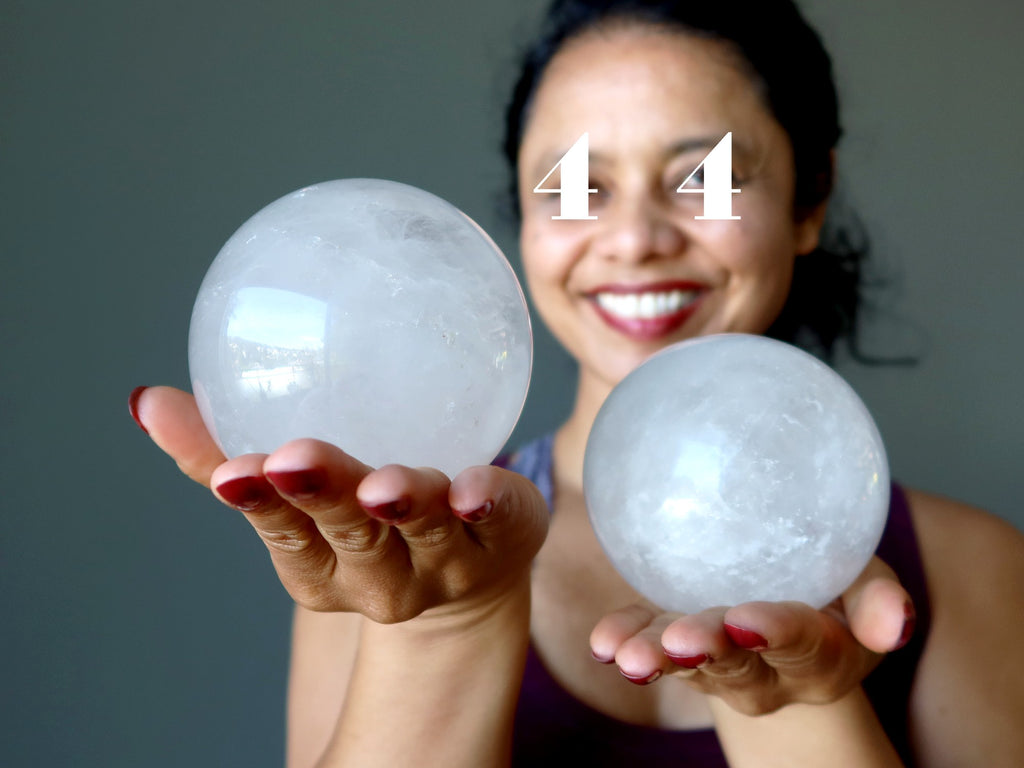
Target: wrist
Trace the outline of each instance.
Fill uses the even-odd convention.
[[[839,699],[827,704],[792,703],[766,715],[743,715],[715,696],[710,701],[716,729],[731,766],[766,768],[796,765],[810,767],[834,768],[836,754],[849,756],[850,761],[842,764],[851,768],[898,768],[902,763],[882,727],[863,689],[857,686]]]
[[[522,577],[455,602],[436,606],[405,622],[384,625],[366,619],[363,623],[363,644],[368,643],[408,646],[420,652],[426,647],[441,647],[451,644],[469,644],[489,634],[500,634],[504,644],[514,644],[517,637],[525,647],[529,637],[530,599],[530,581],[528,573]]]
[[[445,638],[457,638],[467,633],[482,632],[499,627],[506,629],[523,624],[522,629],[528,633],[530,575],[526,573],[503,584],[475,593],[460,600],[435,606],[424,611],[407,622],[392,624],[380,624],[367,620],[364,625],[372,632],[388,634],[420,642],[443,642]],[[524,625],[519,619],[524,618]]]
[[[507,765],[515,710],[529,639],[529,581],[526,577],[504,590],[430,610],[411,620],[395,624],[377,624],[364,619],[344,712],[322,765],[394,766],[412,764],[410,755],[422,756],[423,744],[431,744],[433,763],[457,768]],[[372,758],[363,747],[373,741]]]

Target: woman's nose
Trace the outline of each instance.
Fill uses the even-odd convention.
[[[602,255],[606,258],[636,263],[653,259],[674,257],[684,249],[685,235],[668,211],[656,201],[645,198],[628,200],[621,200],[599,214],[598,224],[602,230],[601,245]]]

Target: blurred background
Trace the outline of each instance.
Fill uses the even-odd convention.
[[[506,173],[499,155],[501,116],[517,52],[539,19],[543,2],[354,0],[233,3],[96,0],[92,3],[0,1],[0,470],[3,482],[0,559],[0,762],[5,766],[273,766],[281,764],[290,603],[245,521],[180,475],[127,416],[126,397],[135,385],[163,383],[188,388],[186,337],[192,302],[207,267],[231,232],[263,205],[298,187],[333,178],[368,176],[394,179],[428,189],[468,212],[517,261],[515,231],[498,211]],[[917,367],[838,365],[873,410],[887,443],[895,476],[905,483],[974,502],[1024,527],[1019,462],[1024,451],[1021,408],[1024,185],[1021,141],[1024,7],[1012,0],[807,1],[803,5],[835,56],[847,128],[840,161],[843,199],[865,222],[888,285],[867,328],[867,352],[919,355]],[[532,391],[512,445],[551,429],[569,409],[573,368],[539,327]]]

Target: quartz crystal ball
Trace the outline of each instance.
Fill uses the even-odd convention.
[[[663,609],[687,613],[756,600],[796,600],[821,608],[842,593],[862,571],[878,545],[887,515],[890,489],[886,453],[876,426],[860,399],[839,375],[812,356],[790,345],[759,336],[723,334],[680,343],[655,354],[625,378],[610,394],[596,418],[585,452],[584,483],[586,505],[599,541],[618,570],[633,587]]]
[[[480,227],[451,204],[421,189],[385,180],[346,179],[309,186],[277,200],[254,215],[226,242],[203,280],[193,311],[189,337],[189,362],[193,388],[203,420],[227,457],[254,452],[270,453],[289,439],[311,437],[329,441],[372,467],[390,463],[436,467],[451,476],[468,466],[489,463],[502,448],[522,411],[531,371],[532,339],[527,309],[519,283],[501,251]]]

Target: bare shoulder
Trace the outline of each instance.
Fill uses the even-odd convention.
[[[1020,638],[1024,635],[1024,535],[1006,520],[968,505],[928,493],[906,491],[921,549],[931,605],[932,625],[915,683],[911,707],[915,742],[922,766],[946,768],[977,765],[1024,766],[1024,738],[1018,726],[1024,719],[1024,657],[1017,651]]]
[[[982,585],[998,591],[1002,586],[1015,594],[1021,594],[1021,581],[1005,578],[1013,575],[1024,576],[1024,535],[1005,519],[958,501],[916,490],[906,489],[907,496],[922,552],[925,568],[936,599],[942,599],[946,592],[972,591]]]
[[[340,714],[358,648],[363,616],[350,613],[318,613],[296,606],[294,613],[288,695],[287,765],[291,768],[305,768],[316,764],[328,744]]]
[[[974,653],[986,641],[976,635],[982,628],[994,643],[1004,637],[1009,640],[1008,632],[1013,629],[1024,635],[1024,535],[1006,520],[964,503],[919,491],[908,490],[907,495],[921,550],[936,631],[970,632],[974,636],[972,642]]]

